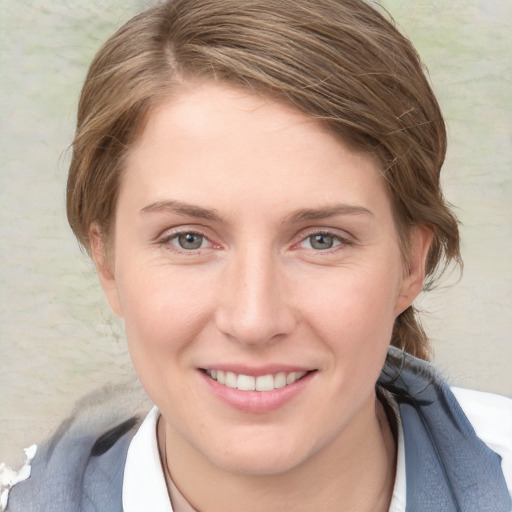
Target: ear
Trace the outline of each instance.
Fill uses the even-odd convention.
[[[94,223],[89,230],[89,238],[91,250],[91,254],[96,267],[97,273],[101,284],[111,309],[118,317],[122,317],[122,313],[114,271],[114,263],[110,258],[107,251],[107,243],[98,226]]]
[[[425,271],[426,261],[433,237],[433,232],[427,225],[420,225],[413,228],[410,240],[407,268],[405,268],[398,298],[395,307],[395,313],[397,317],[400,314],[412,304],[415,299],[422,290],[425,277]]]

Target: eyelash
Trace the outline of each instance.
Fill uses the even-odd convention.
[[[320,229],[321,230],[312,230],[305,235],[306,236],[301,235],[301,239],[295,246],[299,246],[309,240],[313,237],[317,236],[318,237],[320,236],[332,238],[337,243],[332,247],[324,249],[318,249],[310,248],[310,250],[320,255],[328,255],[343,249],[344,247],[354,245],[354,240],[347,236],[343,236],[332,232],[332,231]]]
[[[182,229],[163,236],[156,241],[158,245],[172,252],[187,255],[195,255],[200,254],[202,250],[209,249],[217,247],[205,234],[198,230],[190,229]],[[190,235],[200,237],[202,238],[202,242],[206,241],[212,245],[208,247],[200,247],[196,249],[189,249],[181,248],[174,244],[173,241],[178,239],[181,235]]]
[[[190,229],[182,229],[168,234],[157,240],[157,244],[172,252],[187,255],[195,255],[199,254],[206,249],[217,248],[221,246],[213,243],[205,234],[198,230]],[[300,235],[300,240],[294,244],[294,248],[301,248],[301,245],[305,243],[309,240],[310,245],[313,237],[323,237],[332,238],[334,245],[323,249],[315,249],[314,247],[304,248],[320,255],[328,255],[343,249],[343,247],[353,245],[354,241],[349,237],[336,234],[331,231],[323,229],[316,229]],[[211,246],[186,249],[176,245],[172,242],[183,235],[190,235],[202,238],[201,246],[206,240]]]

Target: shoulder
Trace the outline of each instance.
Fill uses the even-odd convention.
[[[121,501],[122,483],[127,452],[131,440],[150,405],[143,395],[130,384],[103,388],[85,397],[78,402],[71,416],[63,423],[49,440],[39,446],[31,465],[29,478],[13,486],[9,494],[7,510],[12,512],[21,511],[62,511],[73,510],[78,512],[122,510]]]
[[[507,398],[466,390],[452,390],[432,365],[391,347],[379,383],[393,394],[398,404],[404,440],[407,486],[406,490],[408,507],[412,510],[474,510],[494,512],[511,510],[510,447],[510,406]]]
[[[464,413],[473,427],[477,435],[487,446],[501,457],[504,476],[510,489],[512,489],[512,399],[501,395],[455,387],[450,388]]]

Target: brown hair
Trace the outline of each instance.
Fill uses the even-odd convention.
[[[89,230],[94,222],[108,235],[112,223],[123,170],[123,162],[150,111],[187,81],[198,79],[216,80],[242,87],[292,105],[306,115],[320,120],[353,148],[376,155],[381,163],[405,254],[412,225],[428,225],[434,235],[426,266],[427,288],[433,283],[436,273],[453,260],[460,262],[458,226],[442,195],[439,178],[446,151],[446,134],[443,118],[414,47],[384,16],[361,0],[171,0],[152,7],[135,17],[118,30],[98,52],[90,67],[81,95],[67,190],[67,209],[69,222],[80,243],[90,251]],[[391,343],[423,359],[429,356],[428,341],[411,306],[396,319]]]

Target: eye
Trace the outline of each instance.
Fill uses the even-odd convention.
[[[310,234],[299,243],[299,247],[316,251],[328,251],[344,245],[349,245],[353,242],[347,238],[342,237],[329,232],[316,232]]]
[[[310,235],[307,240],[312,248],[316,250],[324,250],[333,248],[335,245],[339,244],[339,240],[332,235],[326,234],[317,234],[313,235]]]
[[[205,237],[199,233],[191,232],[183,232],[185,233],[180,233],[169,239],[172,245],[176,246],[180,249],[187,250],[195,250],[203,248],[207,245],[207,241]]]
[[[174,252],[187,252],[196,251],[210,246],[211,245],[208,239],[203,234],[193,231],[184,231],[176,233],[175,232],[163,237],[157,241],[158,245],[166,248]]]

